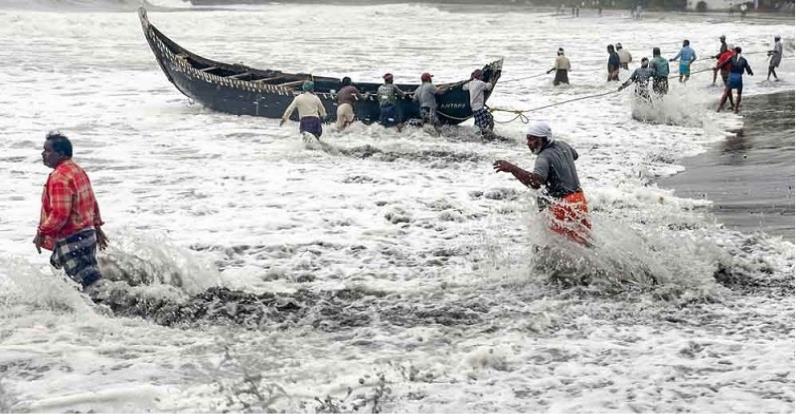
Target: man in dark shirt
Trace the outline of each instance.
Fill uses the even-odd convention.
[[[720,67],[730,63],[730,72],[724,93],[717,108],[717,112],[720,112],[721,108],[724,106],[726,98],[731,94],[732,90],[737,90],[737,97],[734,112],[738,114],[740,110],[743,86],[743,75],[746,71],[751,77],[753,74],[748,62],[742,55],[742,49],[738,46],[734,48],[735,55],[731,56],[727,62],[721,63]]]
[[[361,94],[357,88],[352,83],[350,77],[344,77],[342,80],[342,86],[338,92],[336,97],[338,105],[337,108],[337,116],[336,125],[337,129],[341,130],[345,128],[355,120],[355,102],[360,99]]]
[[[609,54],[608,63],[608,76],[607,81],[620,81],[618,76],[620,67],[620,60],[619,56],[615,50],[613,45],[610,44],[606,47]]]
[[[546,186],[545,194],[553,198],[548,208],[551,214],[550,223],[551,230],[575,242],[588,246],[590,238],[591,224],[588,214],[588,205],[581,188],[574,162],[578,157],[578,153],[567,143],[554,140],[550,126],[544,122],[536,122],[529,125],[527,131],[527,144],[532,153],[537,155],[533,172],[529,172],[505,160],[497,160],[493,165],[496,172],[509,172],[524,185],[536,189]]]

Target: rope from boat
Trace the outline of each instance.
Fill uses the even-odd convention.
[[[453,120],[456,120],[462,122],[467,120],[472,117],[471,115],[467,117],[459,117],[447,114],[441,111],[437,110],[437,114]]]
[[[530,79],[541,77],[546,75],[550,73],[546,72],[544,73],[537,74],[535,75],[529,76],[513,79],[508,80],[504,80],[503,83],[507,83]]]
[[[560,105],[572,102],[595,98],[605,96],[620,92],[617,90],[613,90],[607,92],[585,96],[571,99],[554,103],[539,107],[523,110],[515,110],[499,108],[490,108],[491,111],[495,111],[506,112],[516,114],[516,116],[510,120],[504,121],[499,121],[495,120],[496,123],[503,124],[511,123],[519,118],[524,125],[530,120],[525,114]],[[699,70],[691,73],[691,74],[713,71],[712,67],[707,69]],[[669,79],[677,78],[681,75],[670,76]]]
[[[530,119],[524,114],[533,112],[552,107],[572,102],[594,98],[596,98],[620,92],[616,90],[580,97],[554,103],[539,107],[523,110],[517,110],[498,108],[490,108],[491,111],[497,111],[517,114],[517,116],[510,120],[501,122],[496,120],[497,123],[504,124],[512,122],[518,118],[524,123]]]
[[[530,120],[524,113],[520,112],[515,112],[516,116],[509,120],[504,121],[500,121],[496,119],[494,121],[495,123],[500,124],[507,124],[512,122],[518,119],[524,124],[528,124]],[[499,110],[500,111],[510,112],[511,111]]]

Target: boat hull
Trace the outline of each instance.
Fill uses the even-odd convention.
[[[314,93],[319,96],[328,114],[328,121],[335,120],[337,106],[335,93],[341,86],[340,78],[320,77],[309,74],[290,74],[272,70],[260,70],[237,64],[228,64],[207,59],[185,49],[167,37],[149,22],[145,8],[139,8],[139,15],[145,36],[160,67],[172,84],[183,94],[211,109],[228,114],[258,116],[270,118],[281,118],[285,109],[299,92],[303,80],[313,80],[315,84]],[[458,124],[472,117],[469,101],[469,93],[461,88],[466,80],[441,85],[446,91],[437,96],[438,119],[445,124]],[[357,119],[368,124],[379,120],[380,109],[374,95],[380,83],[353,83],[362,92],[373,94],[367,99],[357,101],[353,110]],[[419,118],[419,105],[411,100],[410,97],[399,100],[398,106],[405,119]],[[495,85],[501,74],[503,59],[483,66],[484,80]],[[403,91],[412,93],[418,85],[399,85]]]

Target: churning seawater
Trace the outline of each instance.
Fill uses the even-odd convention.
[[[1,78],[0,123],[0,319],[0,412],[263,412],[794,412],[794,244],[781,237],[726,229],[709,216],[710,201],[682,198],[656,184],[657,178],[680,171],[679,160],[712,147],[742,125],[741,117],[712,112],[719,88],[708,88],[710,73],[699,74],[683,87],[675,83],[650,124],[632,120],[629,92],[547,108],[534,116],[551,121],[556,136],[579,150],[578,169],[592,209],[595,246],[587,251],[551,237],[535,208],[535,196],[507,176],[493,174],[491,162],[502,157],[530,168],[534,160],[521,141],[522,123],[498,124],[498,132],[518,142],[480,142],[465,124],[438,138],[412,127],[402,133],[359,124],[340,134],[326,127],[327,149],[302,143],[294,126],[279,127],[275,120],[217,114],[183,97],[164,77],[146,43],[135,13],[63,9],[77,2],[36,1],[38,10],[0,9]],[[776,32],[785,36],[788,57],[794,53],[794,20],[742,23],[672,14],[632,22],[624,11],[572,20],[523,8],[439,8],[416,4],[370,6],[276,5],[208,11],[149,12],[151,21],[180,44],[208,58],[260,67],[375,81],[388,70],[401,82],[414,82],[420,72],[430,71],[438,82],[464,79],[474,67],[505,56],[505,74],[489,102],[494,107],[525,109],[615,89],[605,82],[605,44],[621,42],[638,58],[659,44],[669,56],[689,37],[702,57],[713,54],[720,33],[747,52],[759,77],[767,72],[761,56]],[[76,158],[92,178],[112,245],[102,257],[103,268],[116,285],[110,307],[95,306],[51,268],[30,243],[38,220],[39,196],[48,172],[38,157],[46,131],[58,128],[74,140]],[[570,85],[554,89],[547,78],[510,81],[547,70],[558,47],[564,47],[574,66]],[[747,94],[794,90],[794,61],[786,58],[780,84],[756,84],[745,78]],[[155,3],[184,7],[178,0]]]

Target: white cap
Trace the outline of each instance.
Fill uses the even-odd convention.
[[[530,135],[538,137],[545,137],[550,140],[552,140],[552,131],[548,123],[544,121],[536,121],[528,124],[527,129],[527,135]]]

